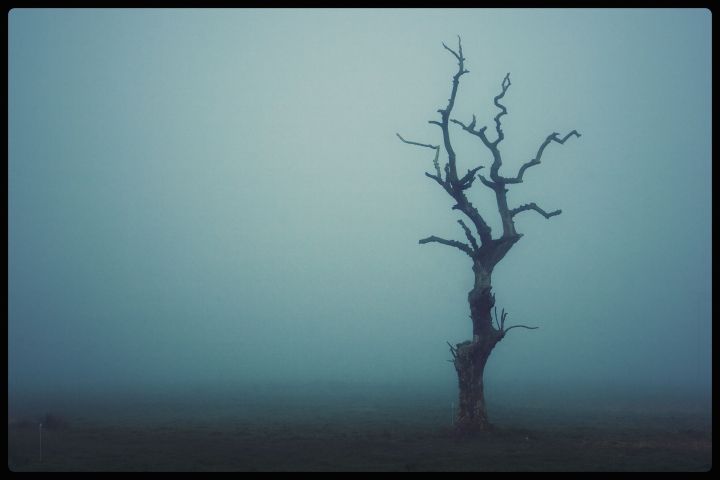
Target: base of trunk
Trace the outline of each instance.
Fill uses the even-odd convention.
[[[486,362],[496,342],[491,338],[484,338],[485,342],[476,338],[474,342],[467,341],[458,345],[454,352],[454,363],[458,376],[459,394],[458,411],[455,422],[456,433],[468,434],[492,430],[492,425],[488,419],[484,395],[483,375]]]
[[[454,427],[455,434],[459,436],[470,436],[489,432],[493,431],[495,427],[486,418],[482,419],[469,419],[458,419]]]

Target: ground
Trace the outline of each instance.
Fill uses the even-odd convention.
[[[206,394],[173,396],[126,404],[128,408],[118,409],[121,400],[103,409],[76,410],[66,415],[67,428],[43,431],[43,459],[39,459],[38,424],[8,426],[8,466],[13,471],[452,471],[706,471],[711,468],[712,434],[708,414],[676,406],[672,408],[587,408],[570,414],[562,408],[489,405],[491,415],[495,413],[496,431],[473,439],[460,439],[452,434],[450,405],[439,407],[439,396],[415,396],[409,407],[400,393],[389,395],[327,394],[319,395],[320,390],[300,395],[279,395],[270,391],[231,395],[225,402],[213,402]]]

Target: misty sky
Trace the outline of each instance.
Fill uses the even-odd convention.
[[[451,198],[423,173],[432,170],[432,151],[403,144],[394,134],[425,143],[440,143],[436,109],[446,106],[456,62],[440,42],[455,46],[461,34],[469,74],[462,77],[454,117],[493,128],[494,98],[507,71],[513,82],[505,98],[503,175],[514,176],[550,133],[577,129],[583,137],[547,147],[541,164],[527,171],[524,184],[510,186],[510,207],[534,201],[547,210],[563,209],[562,215],[547,220],[531,211],[514,217],[522,239],[493,272],[497,305],[509,312],[508,322],[540,326],[538,330],[515,329],[497,346],[487,366],[488,384],[545,383],[557,389],[580,384],[709,388],[711,378],[711,13],[699,10],[14,10],[9,13],[8,314],[9,388],[103,388],[110,385],[229,383],[262,380],[456,383],[446,341],[455,343],[471,338],[467,293],[472,286],[471,261],[458,250],[438,244],[418,245],[418,239],[431,235],[463,240]],[[457,128],[452,131],[460,171],[492,161],[480,141]],[[477,182],[469,196],[497,233],[500,226],[492,193]]]

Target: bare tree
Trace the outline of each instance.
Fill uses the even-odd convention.
[[[404,143],[434,150],[434,173],[424,173],[447,192],[454,201],[452,209],[461,212],[471,222],[472,230],[462,219],[458,219],[468,243],[431,236],[419,240],[420,245],[433,242],[456,248],[470,257],[475,278],[474,285],[468,295],[473,331],[472,340],[452,345],[448,342],[459,381],[459,404],[455,425],[463,433],[490,429],[486,408],[483,385],[483,373],[488,358],[496,344],[513,328],[535,329],[525,325],[506,326],[507,313],[503,309],[498,317],[494,294],[490,291],[492,271],[522,235],[516,231],[514,219],[518,214],[533,210],[548,219],[560,214],[562,210],[546,211],[533,202],[510,209],[507,199],[508,185],[523,183],[526,170],[540,163],[546,148],[552,143],[564,144],[571,136],[581,137],[575,129],[562,137],[559,133],[552,133],[543,141],[534,157],[522,165],[515,177],[505,177],[500,174],[502,158],[499,146],[505,137],[502,128],[502,117],[509,112],[501,102],[511,85],[509,72],[503,79],[500,93],[494,97],[494,105],[500,110],[494,118],[495,128],[494,141],[487,137],[488,126],[478,128],[475,114],[468,124],[451,117],[461,77],[468,73],[459,36],[457,51],[443,45],[457,60],[458,68],[452,79],[452,86],[447,106],[438,110],[440,120],[429,120],[431,124],[438,126],[442,133],[442,146],[410,141],[397,134]],[[456,165],[456,154],[451,143],[450,130],[451,123],[479,139],[492,155],[488,179],[478,173],[484,166],[478,166],[459,176]],[[471,188],[476,179],[494,192],[498,212],[502,221],[502,235],[494,239],[490,228],[475,206],[468,199],[465,192]],[[442,170],[439,161],[442,148],[448,157]]]

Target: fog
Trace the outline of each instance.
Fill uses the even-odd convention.
[[[707,10],[49,10],[15,9],[9,12],[8,281],[8,396],[227,387],[258,384],[297,385],[336,382],[369,386],[425,385],[455,391],[457,380],[446,342],[457,343],[472,337],[467,296],[473,281],[470,259],[452,247],[417,242],[430,235],[465,240],[450,196],[423,173],[433,171],[431,151],[401,143],[395,133],[422,143],[441,144],[437,110],[446,105],[457,64],[442,42],[455,49],[460,34],[469,74],[462,76],[453,117],[468,123],[473,114],[492,131],[501,80],[510,71],[512,83],[505,97],[502,175],[514,176],[550,133],[577,130],[583,137],[547,147],[542,159],[507,196],[512,207],[531,202],[563,214],[547,219],[530,211],[515,217],[522,238],[493,272],[497,305],[509,312],[508,322],[540,327],[536,330],[514,329],[495,349],[486,369],[486,393],[492,402],[529,387],[566,400],[574,391],[671,392],[706,395],[711,386],[711,13]],[[493,162],[490,153],[476,138],[452,126],[459,171]],[[477,181],[468,195],[497,235],[502,228],[492,193]]]

